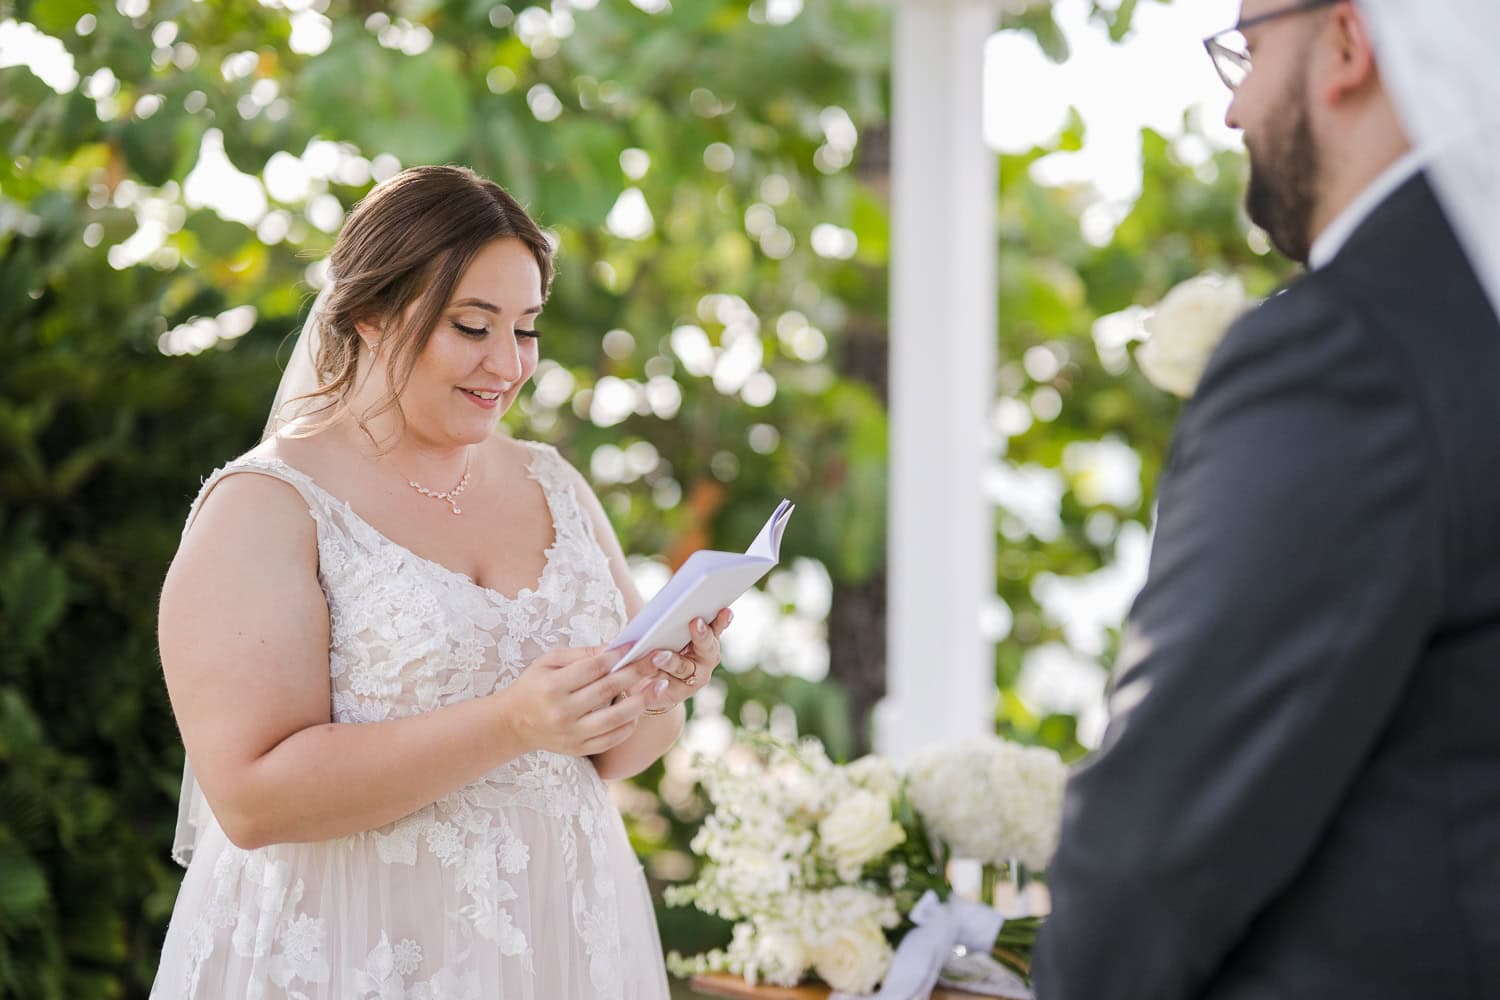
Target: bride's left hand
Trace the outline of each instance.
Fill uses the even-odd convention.
[[[704,688],[720,661],[720,637],[734,617],[728,608],[721,610],[711,624],[696,618],[691,624],[691,641],[677,652],[664,650],[653,653],[650,662],[658,671],[641,684],[646,694],[646,709],[658,711],[674,707]],[[658,693],[654,688],[664,678],[667,682],[666,688]]]

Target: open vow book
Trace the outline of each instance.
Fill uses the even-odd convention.
[[[665,585],[625,627],[608,649],[630,648],[614,669],[657,649],[680,650],[691,640],[690,624],[696,617],[711,622],[721,609],[728,607],[778,563],[780,546],[786,523],[796,506],[784,498],[744,554],[701,549],[690,556]]]

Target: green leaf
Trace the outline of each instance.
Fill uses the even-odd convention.
[[[126,119],[118,131],[119,144],[128,165],[148,184],[159,187],[176,176],[185,149],[196,150],[204,129],[201,118],[180,113],[181,103],[167,102],[157,113],[146,119],[133,117]]]
[[[584,121],[575,123],[557,133],[557,154],[543,178],[540,203],[551,207],[547,213],[549,224],[595,229],[600,228],[623,187],[619,166],[619,152],[627,144],[619,130],[604,123]]]
[[[4,836],[0,836],[0,928],[34,926],[50,903],[50,895],[45,874],[40,866],[24,849]]]
[[[471,123],[470,101],[460,71],[458,53],[445,46],[436,46],[420,58],[383,48],[365,33],[347,34],[309,64],[303,75],[303,102],[315,126],[356,142],[369,156],[385,151],[407,164],[444,162],[458,152],[468,140]]]
[[[63,40],[73,38],[75,26],[80,18],[97,10],[98,6],[93,0],[45,0],[45,2],[34,2],[23,4],[22,19],[29,21],[45,33]]]
[[[7,625],[8,641],[15,651],[24,652],[38,647],[60,620],[67,602],[68,580],[65,571],[38,546],[28,545],[15,552],[0,571],[0,613]]]
[[[43,730],[39,720],[26,701],[22,692],[13,686],[0,688],[0,761],[11,761],[24,750],[31,750],[40,742]]]
[[[859,260],[879,266],[889,259],[890,247],[890,227],[889,212],[885,204],[872,192],[861,185],[856,189],[851,202],[850,227],[855,234],[858,242],[857,253]]]
[[[1138,4],[1138,0],[1121,0],[1111,21],[1109,28],[1111,40],[1117,43],[1123,41],[1130,31],[1134,14]]]

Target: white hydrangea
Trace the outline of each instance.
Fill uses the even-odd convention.
[[[1044,748],[1024,746],[992,736],[982,736],[924,750],[916,755],[908,772],[910,799],[932,835],[945,843],[953,855],[999,865],[1015,860],[1032,869],[1045,869],[1056,847],[1067,770],[1056,753]]]

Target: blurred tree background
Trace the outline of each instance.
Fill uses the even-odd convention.
[[[557,237],[561,257],[535,387],[506,421],[514,433],[554,442],[592,479],[647,584],[699,546],[743,547],[781,495],[800,503],[783,551],[796,558],[770,579],[719,684],[697,704],[699,733],[740,721],[820,735],[836,757],[859,752],[883,681],[885,399],[887,203],[890,10],[854,0],[572,0],[509,5],[491,0],[203,0],[0,3],[0,29],[13,56],[0,71],[0,816],[0,995],[39,1000],[146,996],[181,872],[168,858],[182,759],[154,645],[156,592],[200,479],[255,442],[320,261],[349,208],[379,179],[410,163],[462,162],[509,187]],[[1184,156],[1183,140],[1143,135],[1144,189],[1128,216],[1101,238],[1086,225],[1094,191],[1039,183],[1032,167],[1083,142],[1078,119],[1042,148],[1000,158],[1002,372],[994,413],[998,588],[986,626],[997,641],[997,728],[1077,756],[1112,655],[1118,615],[1090,622],[1069,611],[1145,550],[1154,487],[1177,406],[1130,368],[1131,310],[1204,269],[1240,272],[1254,292],[1268,291],[1285,267],[1246,237],[1237,153]],[[656,884],[692,874],[686,845],[703,807],[679,753],[618,792],[634,839]],[[1053,59],[1068,53],[1046,3],[1007,13],[1005,27],[1033,34]],[[685,911],[661,915],[668,946],[699,948],[717,931]],[[1093,4],[1091,14],[1123,38],[1136,3]],[[23,62],[54,66],[43,80]]]

